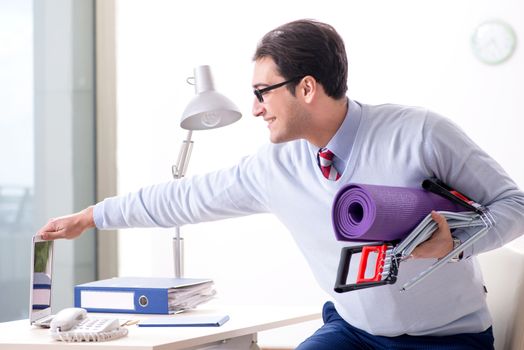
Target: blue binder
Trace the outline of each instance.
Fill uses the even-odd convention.
[[[170,291],[195,288],[206,284],[212,285],[213,281],[209,279],[171,278],[139,277],[118,277],[109,279],[96,281],[82,284],[75,286],[74,291],[74,301],[75,307],[81,307],[90,312],[123,313],[166,314],[171,314],[177,311],[170,308],[168,299]]]

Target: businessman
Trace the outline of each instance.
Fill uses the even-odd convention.
[[[490,316],[485,301],[485,291],[475,255],[501,246],[520,235],[524,226],[524,195],[499,165],[476,145],[451,121],[423,108],[387,104],[375,106],[358,102],[347,96],[348,64],[343,40],[331,25],[311,20],[297,20],[283,25],[267,33],[258,44],[254,57],[253,87],[254,91],[253,114],[266,122],[271,140],[255,154],[244,158],[235,166],[210,173],[142,188],[138,192],[107,199],[76,214],[51,220],[38,232],[46,239],[75,238],[88,228],[108,229],[134,227],[167,227],[253,214],[271,212],[285,224],[305,257],[318,283],[333,298],[323,308],[324,325],[298,346],[299,350],[350,349],[493,349],[493,339]],[[384,286],[339,294],[332,292],[342,243],[336,241],[331,224],[330,213],[334,196],[341,187],[350,182],[417,188],[427,177],[436,177],[488,207],[498,222],[486,236],[464,251],[459,262],[448,263],[410,290],[400,293],[397,286]],[[413,258],[403,263],[398,278],[401,284],[417,275],[431,264],[451,251],[455,243],[466,240],[474,231],[459,228],[451,233],[445,218],[433,212],[438,228],[429,239],[413,251]]]

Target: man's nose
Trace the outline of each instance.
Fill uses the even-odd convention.
[[[256,117],[263,116],[265,112],[265,108],[263,104],[264,103],[259,102],[258,98],[255,97],[254,100],[252,110],[252,114]]]

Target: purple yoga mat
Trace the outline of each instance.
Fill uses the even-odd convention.
[[[332,210],[332,220],[336,238],[340,241],[390,241],[406,237],[420,222],[426,216],[433,210],[458,212],[467,210],[459,205],[447,199],[423,189],[359,184],[348,184],[339,190],[335,197]]]

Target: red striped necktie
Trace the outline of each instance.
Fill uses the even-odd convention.
[[[318,153],[318,162],[323,175],[327,179],[335,181],[340,178],[340,174],[334,166],[332,160],[334,155],[329,149],[325,148],[321,148]]]

